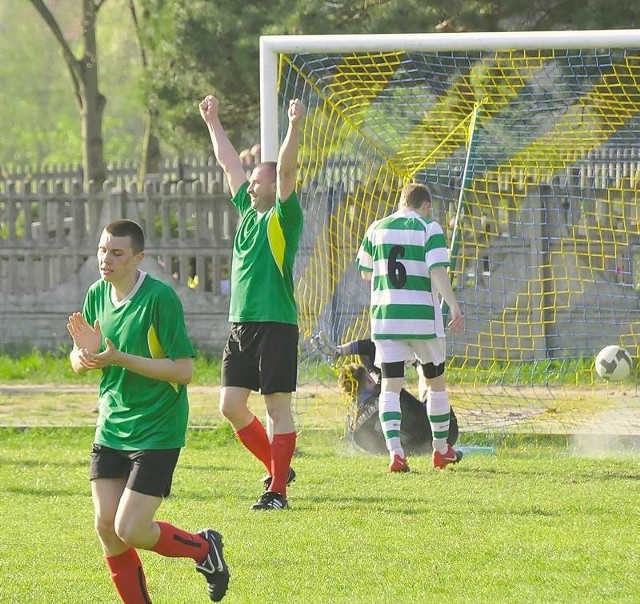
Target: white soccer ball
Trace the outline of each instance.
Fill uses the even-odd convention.
[[[632,360],[630,354],[623,348],[617,345],[609,345],[600,350],[595,359],[595,370],[598,376],[609,381],[621,381],[628,377],[632,368]]]

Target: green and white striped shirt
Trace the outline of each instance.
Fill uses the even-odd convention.
[[[371,224],[366,233],[357,256],[358,269],[362,272],[371,272],[371,337],[373,341],[384,339],[399,340],[444,337],[444,328],[442,314],[437,293],[432,291],[430,272],[433,267],[450,265],[444,232],[437,222],[423,218],[414,210],[402,209]]]

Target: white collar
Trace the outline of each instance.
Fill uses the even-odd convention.
[[[130,300],[140,288],[147,274],[146,271],[138,270],[138,274],[137,279],[133,287],[127,295],[121,300],[117,300],[115,296],[115,290],[112,286],[111,291],[111,300],[113,304],[116,308],[120,307]]]

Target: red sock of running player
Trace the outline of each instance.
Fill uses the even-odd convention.
[[[271,446],[272,455],[271,468],[271,472],[273,479],[269,490],[279,493],[285,497],[291,461],[295,449],[296,441],[296,432],[291,433],[275,434]]]
[[[158,554],[168,557],[178,557],[191,558],[198,563],[205,558],[209,551],[209,542],[202,536],[185,531],[170,524],[165,522],[156,522],[160,529],[160,536],[157,542],[151,549]]]
[[[105,557],[106,562],[111,574],[111,578],[124,604],[151,604],[151,599],[147,591],[145,575],[138,554],[134,548],[130,548],[119,555]]]
[[[271,445],[268,436],[264,427],[257,417],[254,417],[253,422],[235,433],[240,441],[256,458],[262,462],[268,472],[271,473]]]

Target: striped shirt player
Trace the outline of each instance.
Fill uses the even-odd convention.
[[[375,222],[369,227],[358,255],[359,270],[371,272],[372,281],[370,310],[372,340],[424,340],[444,336],[442,313],[437,299],[432,291],[430,272],[434,267],[449,267],[449,257],[443,230],[437,222],[423,218],[415,211],[403,208],[390,215]]]
[[[399,395],[404,382],[405,361],[419,361],[421,378],[426,381],[426,398],[427,412],[433,435],[433,466],[439,468],[459,461],[461,454],[447,444],[450,410],[444,379],[445,359],[445,333],[440,301],[440,295],[450,308],[451,316],[448,327],[453,332],[462,331],[464,320],[448,277],[449,258],[444,232],[438,223],[430,219],[431,195],[426,185],[410,184],[402,189],[398,211],[371,224],[366,233],[357,256],[358,267],[364,279],[371,282],[371,300],[370,304],[371,338],[376,344],[377,361],[381,364],[383,381],[380,402],[380,419],[390,457],[389,469],[393,472],[409,470],[400,439],[401,416]]]
[[[225,175],[233,196],[232,201],[240,216],[240,222],[234,238],[231,279],[231,294],[229,318],[232,327],[223,352],[220,410],[233,427],[239,440],[253,456],[263,464],[267,472],[263,480],[265,489],[251,510],[282,510],[288,507],[287,486],[296,474],[289,466],[295,449],[296,435],[291,408],[291,394],[296,389],[298,340],[297,309],[294,296],[293,269],[302,229],[302,213],[295,189],[296,182],[298,138],[305,108],[297,98],[290,101],[288,111],[289,125],[276,162],[263,162],[256,165],[248,179],[239,155],[228,139],[219,119],[217,98],[209,94],[200,104],[200,112],[208,128],[215,156]],[[248,399],[251,391],[258,391],[264,396],[271,436],[261,422],[248,408]]]

